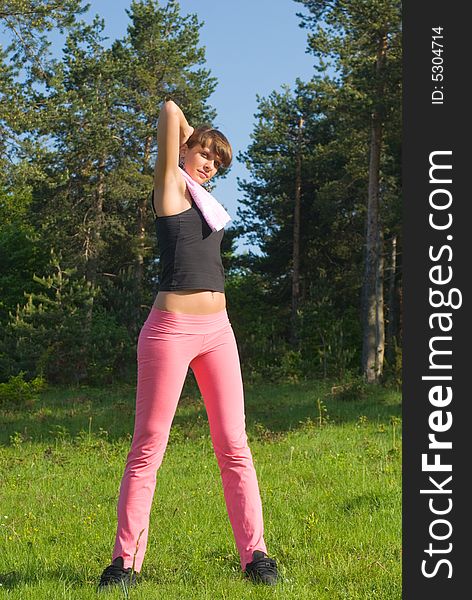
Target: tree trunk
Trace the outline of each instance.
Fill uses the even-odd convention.
[[[379,211],[378,198],[381,131],[381,125],[377,115],[374,115],[372,121],[368,200],[366,239],[366,246],[365,267],[363,287],[363,305],[364,315],[362,368],[364,376],[369,383],[377,381],[376,368],[378,319],[377,304],[377,296],[378,290],[377,281],[378,259]]]
[[[85,258],[86,262],[85,269],[87,282],[94,288],[97,282],[97,270],[103,224],[103,210],[105,191],[105,173],[106,161],[104,156],[99,159],[98,170],[98,179],[94,197],[95,202],[91,208],[91,216],[85,242]],[[89,300],[85,317],[83,331],[83,340],[89,340],[91,335],[94,303],[94,296],[92,295]],[[78,365],[77,375],[77,379],[85,378],[87,374],[86,362],[85,359],[81,369]]]
[[[297,316],[300,294],[300,235],[301,193],[301,168],[302,150],[301,146],[302,136],[303,118],[300,117],[298,125],[298,142],[296,152],[295,198],[294,207],[293,242],[292,262],[293,264],[292,277],[291,330],[290,341],[291,345],[294,349],[298,348],[299,341],[298,322]]]
[[[396,329],[396,298],[395,298],[396,282],[397,235],[393,234],[391,241],[391,249],[390,258],[388,295],[387,318],[386,352],[386,357],[389,364],[392,365],[395,359],[395,346],[394,342]]]
[[[136,290],[139,295],[139,299],[142,288],[144,273],[144,261],[146,246],[146,236],[145,223],[147,195],[145,195],[138,200],[137,217],[137,238],[138,236],[136,263],[135,268]],[[148,135],[146,139],[144,151],[142,173],[145,174],[148,170],[151,150],[152,136]]]
[[[397,284],[396,291],[396,300],[397,310],[396,314],[398,315],[397,321],[396,332],[396,336],[399,347],[403,347],[403,293],[402,280],[401,278],[398,286]]]
[[[105,190],[105,170],[106,162],[104,157],[101,157],[98,165],[98,179],[94,197],[95,201],[91,211],[91,215],[90,224],[87,231],[86,248],[86,279],[95,286],[97,279],[97,271],[98,257],[100,250],[100,244],[102,236],[103,220],[103,210]]]
[[[366,240],[365,268],[363,286],[363,334],[362,367],[363,374],[367,382],[376,383],[379,379],[378,373],[382,371],[383,351],[380,357],[378,351],[379,333],[383,328],[383,312],[377,304],[384,299],[377,296],[382,288],[379,282],[379,248],[380,244],[379,199],[380,164],[382,137],[382,106],[383,90],[382,75],[385,63],[387,43],[386,35],[380,37],[376,63],[377,89],[377,105],[372,114],[369,171]]]
[[[383,232],[381,223],[379,222],[378,236],[377,261],[376,292],[376,342],[376,360],[375,369],[376,379],[379,380],[382,376],[384,358],[385,342],[384,311],[384,265],[383,242]]]

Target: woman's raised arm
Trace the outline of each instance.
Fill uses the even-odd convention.
[[[180,146],[187,141],[195,129],[189,125],[182,111],[174,101],[168,100],[162,106],[159,116],[157,132],[158,155],[155,168],[154,184],[156,188],[157,180],[163,182],[170,177],[174,179],[178,171],[179,157]]]

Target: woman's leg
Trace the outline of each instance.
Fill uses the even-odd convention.
[[[255,549],[267,552],[263,536],[263,514],[257,478],[245,430],[244,396],[238,349],[230,322],[217,332],[206,334],[201,351],[190,363],[204,400],[208,416],[213,446],[220,470],[228,515],[233,531],[243,571],[247,563],[252,561],[252,553]]]
[[[204,335],[182,333],[184,328],[176,326],[173,316],[162,318],[162,312],[153,309],[142,329],[138,341],[138,364],[135,423],[133,439],[121,484],[117,510],[118,522],[113,557],[123,556],[125,569],[132,566],[135,552],[135,571],[140,572],[147,544],[150,512],[156,483],[156,474],[162,462],[172,423],[191,359],[199,352]],[[141,535],[137,552],[136,547],[141,530]]]

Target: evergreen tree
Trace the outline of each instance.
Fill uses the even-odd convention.
[[[44,250],[60,249],[62,273],[74,268],[94,292],[84,306],[82,337],[89,340],[98,320],[109,318],[127,327],[131,339],[135,340],[144,314],[153,299],[156,281],[155,234],[148,202],[155,159],[157,119],[162,102],[171,95],[179,102],[192,122],[210,121],[216,114],[206,103],[217,82],[204,66],[204,49],[199,47],[198,31],[201,26],[195,15],[182,16],[177,2],[170,1],[162,7],[156,0],[133,1],[128,12],[131,22],[126,36],[106,50],[103,20],[96,17],[90,25],[76,19],[81,3],[71,1],[60,6],[48,1],[43,7],[32,1],[16,5],[21,24],[36,15],[36,20],[30,22],[32,35],[24,47],[4,53],[0,71],[0,90],[3,102],[0,109],[0,126],[17,145],[14,167],[5,169],[0,178],[0,211],[9,216],[9,207],[16,210],[21,196],[26,199],[21,217],[33,242],[24,245],[22,254],[11,248],[25,239],[4,229],[0,249],[11,254],[0,274],[0,285],[11,288],[1,307],[4,318],[20,302],[20,290],[38,294],[43,283],[31,274],[45,272]],[[55,25],[68,29],[62,60],[50,59],[45,33]],[[233,235],[224,240],[225,262],[232,259]],[[13,265],[28,258],[30,268],[12,273]],[[5,165],[11,164],[13,155],[3,137]],[[86,368],[86,354],[82,358],[81,377],[89,376],[94,368]],[[74,331],[74,321],[66,318],[64,326]],[[9,5],[8,19],[12,18],[13,0]],[[104,344],[115,338],[111,332]],[[39,256],[35,261],[24,254]],[[21,330],[10,326],[10,333]]]
[[[103,21],[97,18],[89,27],[80,21],[70,28],[62,61],[54,63],[53,76],[49,79],[48,94],[35,95],[35,104],[41,107],[38,134],[51,136],[56,148],[55,156],[48,156],[43,168],[57,181],[55,187],[46,182],[35,191],[35,206],[42,216],[43,225],[50,238],[50,244],[63,249],[66,263],[77,265],[92,283],[99,282],[107,297],[101,299],[105,302],[119,291],[112,287],[118,283],[131,313],[126,318],[132,334],[137,333],[143,310],[154,292],[156,266],[152,251],[154,247],[154,229],[148,204],[149,192],[152,188],[153,154],[156,148],[155,135],[160,104],[170,92],[183,100],[187,97],[194,120],[213,117],[212,111],[205,106],[205,100],[213,90],[215,82],[206,69],[195,70],[195,66],[204,62],[204,51],[198,48],[198,23],[194,15],[180,17],[178,4],[171,2],[161,9],[156,1],[132,2],[128,13],[132,22],[124,39],[116,41],[110,50],[103,49]],[[135,295],[132,308],[127,300],[128,294]],[[134,281],[134,288],[129,291],[129,283]]]
[[[45,33],[57,28],[62,31],[72,25],[77,14],[81,14],[87,10],[89,5],[82,6],[82,0],[63,0],[59,2],[55,0],[2,0],[0,7],[0,24],[9,34],[12,40],[10,48],[14,53],[13,60],[20,60],[30,67],[36,68],[40,73],[45,74],[44,65],[42,61],[47,55],[48,42]]]
[[[305,6],[309,11],[308,15],[299,14],[303,25],[312,31],[308,37],[308,46],[312,53],[321,60],[320,69],[325,70],[332,59],[337,74],[332,80],[333,84],[339,83],[339,93],[335,95],[338,113],[343,110],[348,114],[352,129],[362,131],[369,136],[368,175],[366,211],[366,243],[362,298],[363,318],[363,339],[362,370],[367,382],[376,382],[382,377],[384,348],[383,247],[385,221],[389,212],[399,212],[394,208],[381,205],[389,200],[398,202],[398,175],[393,178],[383,174],[382,167],[389,162],[386,150],[387,131],[398,124],[398,114],[400,109],[401,25],[401,3],[397,0],[295,0]]]
[[[271,307],[270,314],[278,314],[277,335],[281,340],[290,339],[292,348],[303,357],[307,371],[313,372],[313,364],[324,375],[342,372],[351,367],[356,354],[348,351],[348,346],[360,345],[357,321],[363,222],[359,210],[361,186],[350,175],[347,169],[349,144],[339,144],[339,135],[346,137],[346,129],[330,113],[331,95],[317,82],[304,83],[298,80],[293,95],[286,87],[282,93],[273,92],[267,99],[259,99],[259,111],[256,116],[257,121],[252,137],[254,141],[242,156],[252,176],[251,181],[240,182],[247,196],[240,201],[244,208],[238,210],[241,231],[250,236],[252,242],[259,245],[263,253],[260,257],[253,256],[249,262],[250,269],[260,273],[268,290],[267,302]],[[298,274],[299,284],[298,301],[294,318],[294,249],[298,243],[299,257]],[[295,233],[297,189],[300,195],[299,208],[300,212],[298,242]],[[297,327],[297,344],[293,343],[294,320]],[[300,118],[303,122],[302,136],[299,128]]]
[[[61,257],[52,250],[48,272],[45,276],[34,275],[34,279],[40,286],[39,293],[25,293],[26,303],[17,306],[15,313],[11,312],[9,320],[0,339],[0,376],[5,379],[22,371],[30,378],[40,375],[50,382],[80,382],[84,380],[97,383],[108,383],[121,374],[130,360],[133,346],[125,328],[119,325],[113,317],[101,311],[94,311],[92,324],[89,331],[84,331],[84,323],[90,313],[89,308],[99,291],[73,268],[61,268]]]
[[[149,193],[152,187],[158,115],[163,101],[171,97],[181,106],[190,122],[197,123],[210,120],[215,116],[215,112],[207,106],[207,99],[215,89],[216,79],[210,76],[209,70],[201,66],[206,62],[204,48],[198,47],[200,24],[194,14],[182,16],[178,2],[170,1],[162,8],[155,0],[134,0],[127,12],[131,21],[126,36],[113,44],[112,50],[114,58],[119,66],[117,72],[121,90],[121,103],[126,119],[124,123],[123,150],[127,154],[126,171],[120,174],[135,180],[139,187],[136,191],[136,211],[133,221],[135,241],[133,246],[134,274],[136,283],[135,296],[142,299],[145,286],[145,264],[150,255],[151,244],[147,234],[150,229],[151,214],[149,202]],[[151,261],[150,266],[156,268]]]

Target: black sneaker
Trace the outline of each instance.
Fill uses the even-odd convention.
[[[263,552],[259,550],[253,551],[253,560],[246,565],[245,572],[246,576],[255,581],[269,585],[275,585],[277,581],[277,565],[275,560],[270,558]]]
[[[136,585],[136,574],[134,571],[131,578],[132,567],[124,568],[123,569],[124,561],[121,556],[114,559],[111,565],[105,568],[101,576],[97,591],[102,591],[114,587],[127,588]]]

